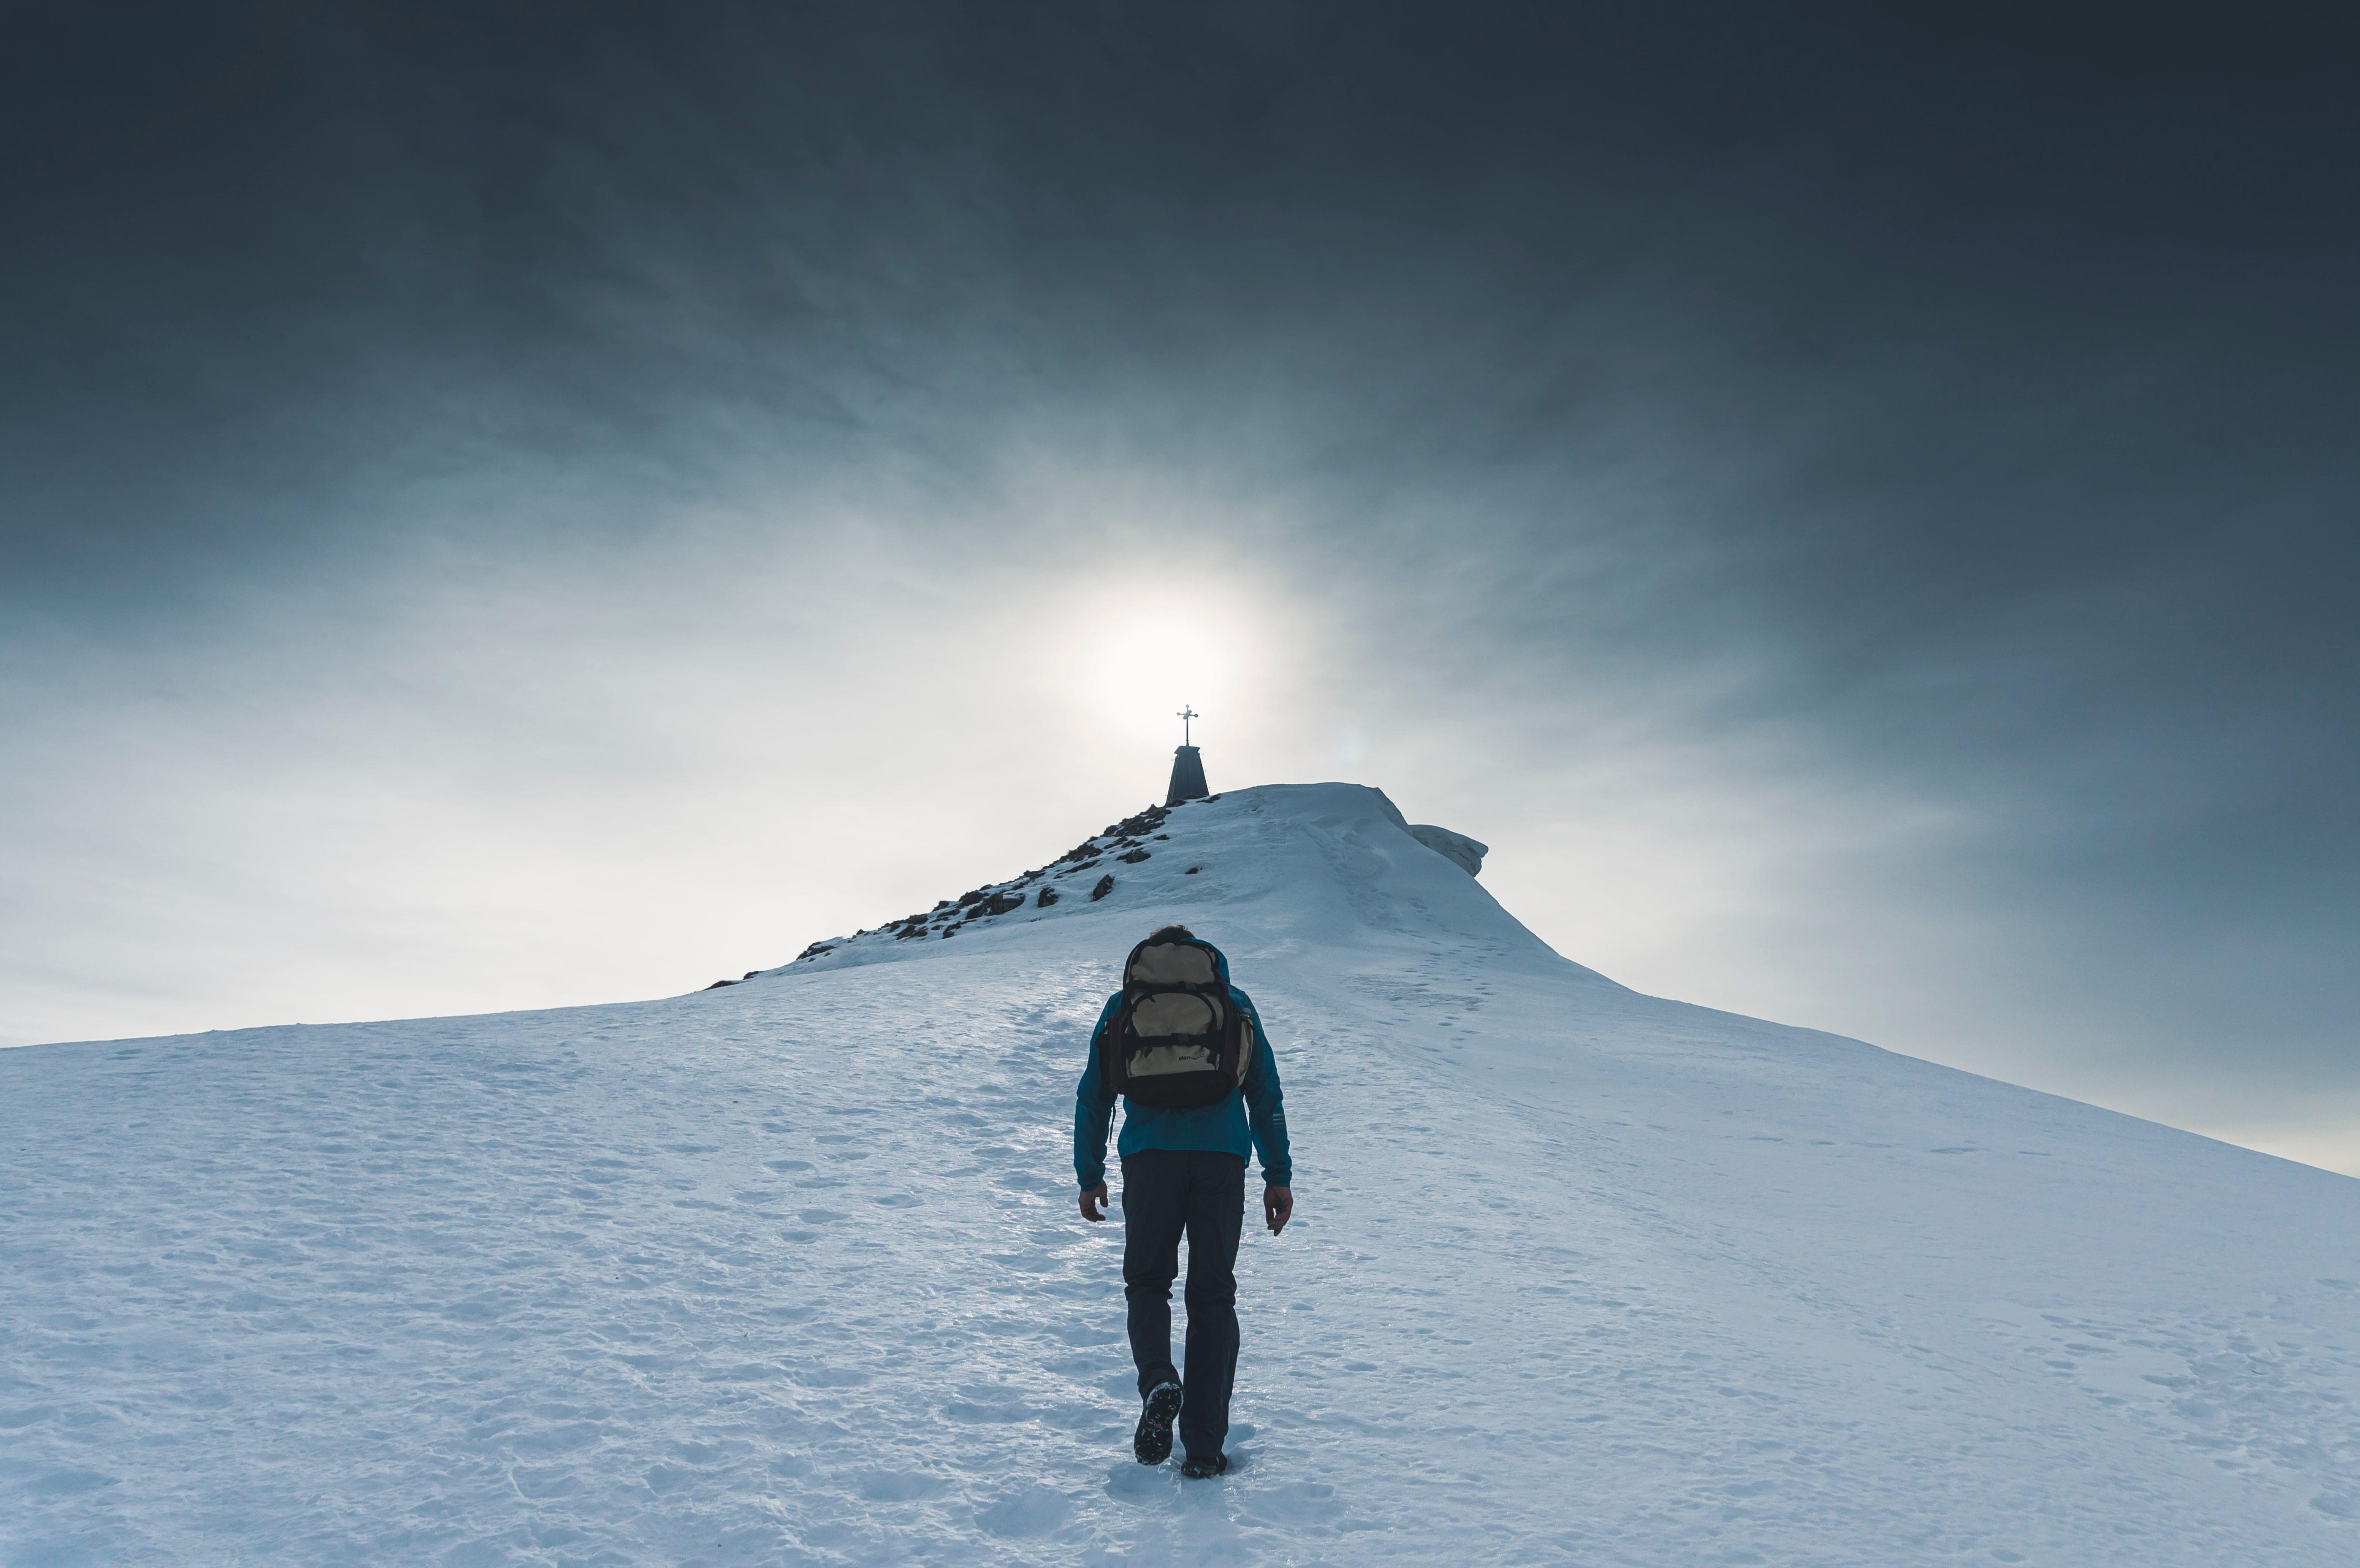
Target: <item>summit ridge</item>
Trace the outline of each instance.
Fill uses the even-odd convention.
[[[1382,790],[1359,784],[1263,785],[1167,806],[1152,805],[1109,825],[1042,866],[938,900],[932,908],[867,930],[813,942],[788,963],[706,987],[712,989],[809,969],[923,955],[918,942],[984,935],[1086,914],[1185,920],[1190,910],[1214,910],[1253,928],[1341,899],[1360,910],[1359,925],[1386,928],[1405,912],[1387,906],[1402,898],[1419,907],[1433,901],[1478,931],[1512,931],[1518,943],[1538,947],[1537,940],[1470,880],[1488,847],[1448,830],[1410,824]]]

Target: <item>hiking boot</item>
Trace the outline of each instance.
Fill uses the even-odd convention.
[[[1134,1433],[1134,1455],[1142,1465],[1161,1465],[1172,1451],[1174,1422],[1183,1405],[1183,1391],[1179,1384],[1167,1381],[1152,1389],[1145,1397],[1142,1411]]]
[[[1207,1456],[1189,1455],[1181,1465],[1182,1476],[1192,1479],[1208,1478],[1223,1475],[1229,1465],[1226,1454],[1218,1453]]]

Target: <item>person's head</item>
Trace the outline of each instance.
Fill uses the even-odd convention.
[[[1146,941],[1152,943],[1164,943],[1195,940],[1193,932],[1185,926],[1175,924],[1159,928],[1150,933]]]

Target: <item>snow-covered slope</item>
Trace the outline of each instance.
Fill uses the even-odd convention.
[[[730,987],[628,1007],[29,1049],[0,1057],[0,1562],[28,1563],[1906,1563],[2346,1564],[2360,1547],[2360,1183],[1846,1041],[1639,996],[1553,954],[1368,789],[1334,785],[1245,790],[1181,808],[1090,869],[1032,878],[1023,906],[966,917],[954,937],[869,933]],[[1116,1232],[1074,1214],[1066,1130],[1087,1027],[1130,942],[1175,915],[1224,946],[1274,1033],[1296,1138],[1298,1218],[1282,1239],[1250,1234],[1240,1257],[1245,1328],[1230,1478],[1195,1484],[1131,1465]]]

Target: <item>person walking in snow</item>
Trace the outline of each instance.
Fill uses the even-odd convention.
[[[1240,1340],[1234,1267],[1242,1225],[1246,1159],[1258,1149],[1263,1174],[1265,1223],[1276,1236],[1293,1210],[1289,1143],[1276,1061],[1250,997],[1230,985],[1225,956],[1181,925],[1161,927],[1133,949],[1125,965],[1123,987],[1101,1009],[1077,1093],[1073,1148],[1081,1214],[1093,1224],[1106,1218],[1106,1143],[1118,1094],[1128,1102],[1118,1149],[1123,1172],[1124,1272],[1129,1335],[1143,1405],[1132,1443],[1140,1464],[1159,1465],[1170,1455],[1175,1416],[1185,1455],[1181,1473],[1191,1479],[1219,1475],[1229,1467],[1223,1449]],[[1172,1357],[1170,1297],[1184,1234],[1187,1242],[1185,1371],[1175,1370]]]

